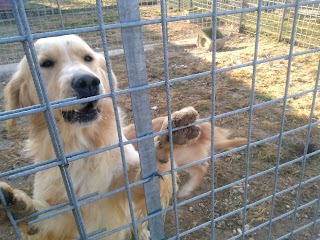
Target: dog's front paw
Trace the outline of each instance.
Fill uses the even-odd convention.
[[[17,218],[23,217],[33,212],[34,208],[32,207],[33,205],[32,200],[27,194],[20,190],[12,188],[11,186],[4,182],[0,182],[0,191],[1,191],[10,210],[14,217]],[[2,203],[0,200],[0,204]]]
[[[173,113],[171,118],[172,122],[172,127],[174,128],[178,128],[182,127],[187,126],[195,122],[199,115],[197,111],[192,107],[187,107]],[[200,133],[200,128],[197,126],[191,126],[177,130],[172,132],[173,142],[175,144],[182,145],[188,143],[188,141],[196,138],[199,137]],[[168,128],[168,123],[169,122],[165,121],[162,126],[162,130]]]
[[[17,210],[21,209],[25,209],[26,205],[19,196],[16,196],[15,192],[14,194],[14,190],[11,186],[4,182],[0,182],[0,190],[1,190],[4,197],[6,201],[6,203],[9,207],[12,206],[13,206],[15,210],[16,208]]]
[[[182,145],[187,144],[196,139],[200,136],[201,132],[200,127],[196,126],[187,126],[195,122],[199,115],[197,111],[192,107],[188,107],[183,109],[182,109],[173,113],[171,119],[173,128],[182,128],[172,132],[172,138],[174,147],[178,147]],[[155,137],[156,154],[157,160],[163,163],[167,163],[169,159],[170,148],[169,139],[169,134],[165,134]],[[162,130],[168,129],[168,120],[166,119],[163,123],[161,129]]]
[[[192,107],[187,107],[173,113],[172,114],[172,125],[174,128],[179,127],[186,126],[196,121],[196,120],[199,116],[198,112]]]

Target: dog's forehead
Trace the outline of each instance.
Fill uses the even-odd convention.
[[[76,36],[72,35],[69,35],[65,36],[55,37],[40,39],[35,42],[35,47],[38,54],[44,54],[42,53],[52,52],[57,53],[59,52],[64,53],[77,52],[75,53],[88,52],[93,52],[93,50],[80,38]]]

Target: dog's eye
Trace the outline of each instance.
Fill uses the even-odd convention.
[[[91,62],[93,59],[91,56],[87,55],[84,57],[84,60],[87,62]]]
[[[46,67],[44,68],[51,67],[55,64],[51,61],[49,60],[44,61],[41,65],[41,67]]]

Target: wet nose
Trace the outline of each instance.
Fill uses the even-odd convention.
[[[92,75],[88,74],[83,74],[85,75],[80,75],[73,78],[71,85],[74,90],[75,90],[78,96],[76,97],[80,98],[84,98],[97,95],[99,94],[99,90],[100,80],[96,77]]]

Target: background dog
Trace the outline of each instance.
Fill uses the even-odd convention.
[[[175,163],[178,167],[206,158],[210,156],[211,142],[211,123],[205,122],[197,125],[200,129],[200,134],[187,144],[181,145],[176,145],[174,148],[173,156]],[[207,171],[209,164],[208,162],[202,162],[202,163],[194,165],[183,170],[190,174],[189,180],[183,185],[178,193],[178,197],[185,197],[189,195],[198,187]],[[214,146],[216,150],[228,150],[247,144],[247,139],[243,138],[236,138],[230,139],[228,138],[230,131],[227,129],[215,126],[214,129]],[[134,123],[122,129],[124,134],[128,140],[136,138]],[[160,131],[163,123],[167,121],[167,117],[159,117],[152,120],[153,131],[156,132]],[[174,113],[175,114],[180,114],[184,111],[191,111],[193,107],[189,107]],[[133,143],[135,149],[139,149],[137,143]],[[173,127],[177,127],[174,124]]]

